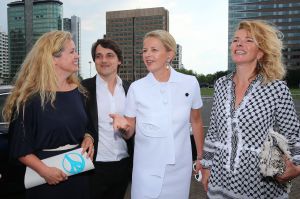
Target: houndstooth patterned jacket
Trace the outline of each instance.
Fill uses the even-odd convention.
[[[262,84],[262,75],[257,75],[248,88],[242,101],[236,109],[234,107],[235,97],[233,77],[234,72],[219,79],[215,85],[214,101],[210,121],[210,126],[205,140],[204,151],[204,157],[202,161],[203,166],[211,169],[211,174],[209,182],[208,198],[235,198],[240,199],[245,198],[288,198],[286,187],[278,183],[272,178],[265,178],[260,174],[259,165],[259,156],[263,143],[266,138],[269,128],[275,128],[288,139],[293,161],[296,165],[300,165],[300,125],[289,90],[284,81],[275,80],[267,84]]]

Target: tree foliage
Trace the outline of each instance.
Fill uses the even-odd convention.
[[[206,75],[202,74],[198,74],[195,72],[191,70],[188,70],[183,68],[181,69],[176,69],[177,71],[185,74],[192,75],[196,77],[201,87],[202,86],[206,87],[211,86],[213,86],[216,80],[221,77],[227,74],[229,72],[227,71],[219,71],[213,74],[208,74]]]
[[[200,85],[201,86],[206,87],[213,86],[216,80],[221,77],[229,73],[227,72],[229,71],[219,71],[213,74],[209,74],[205,75],[201,74],[197,74],[197,73],[191,70],[189,70],[182,68],[184,69],[176,69],[177,71],[185,74],[192,75],[196,77]],[[298,70],[288,70],[286,75],[285,80],[287,83],[289,88],[300,88],[300,69],[296,69]]]

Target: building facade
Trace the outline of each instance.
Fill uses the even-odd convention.
[[[69,18],[63,18],[63,29],[64,31],[68,31],[71,32],[71,19]]]
[[[7,33],[3,32],[0,29],[0,84],[4,84],[9,80],[9,76],[8,59],[8,38]]]
[[[126,80],[133,81],[141,78],[145,76],[148,72],[143,62],[141,54],[143,37],[148,32],[154,30],[161,29],[169,31],[169,11],[162,7],[157,8],[137,9],[132,10],[114,11],[106,12],[106,37],[115,41],[121,46],[123,53],[123,63],[119,70],[119,76]]]
[[[81,53],[81,19],[78,17],[74,15],[70,17],[72,18],[64,18],[63,21],[63,27],[64,31],[68,31],[71,32],[73,41],[74,41],[76,48],[77,53],[80,55]],[[79,56],[79,63],[78,61],[79,67],[80,74],[82,69],[81,66],[81,60]]]
[[[26,55],[30,50],[32,46],[41,35],[47,32],[54,30],[62,30],[63,23],[62,18],[63,11],[62,2],[58,0],[23,0],[21,1],[17,1],[7,4],[8,36],[9,61],[10,75],[10,80],[12,80],[19,69]]]
[[[182,59],[182,46],[178,44],[177,45],[176,55],[172,62],[172,64],[171,64],[174,69],[181,69],[183,68]]]
[[[231,41],[236,27],[240,20],[247,19],[255,19],[266,20],[276,25],[281,32],[282,32],[284,36],[283,41],[285,48],[283,52],[284,62],[288,71],[288,76],[296,73],[300,75],[300,8],[300,0],[229,0],[229,35],[229,45]],[[230,50],[229,55],[228,69],[233,70],[235,66],[232,62],[230,56]]]

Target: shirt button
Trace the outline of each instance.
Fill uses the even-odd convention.
[[[232,124],[233,129],[234,128],[236,127],[236,123],[234,121]]]

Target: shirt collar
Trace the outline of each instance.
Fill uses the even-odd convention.
[[[168,82],[174,83],[179,82],[183,79],[181,78],[180,77],[180,73],[176,71],[176,70],[171,67],[170,68],[171,72],[170,77]]]
[[[236,70],[233,70],[232,72],[226,75],[226,80],[229,81],[233,81],[233,77],[236,72]],[[262,81],[263,80],[263,76],[259,73],[260,74],[256,75],[255,79],[251,82],[254,83],[258,81]]]
[[[227,74],[225,79],[228,81],[233,81],[233,75],[235,74],[235,70],[231,72],[232,73]]]
[[[96,81],[101,84],[105,84],[106,86],[107,82],[97,73],[96,77]],[[122,80],[117,74],[116,76],[116,81],[117,81],[116,85],[118,86],[122,86]]]
[[[179,75],[180,73],[176,71],[176,70],[171,67],[170,68],[170,76],[168,81],[166,82],[169,83],[175,83],[181,81],[180,75]],[[155,78],[153,74],[151,73],[152,72],[148,73],[147,77],[146,75],[147,80],[153,84],[155,84],[159,83]]]

